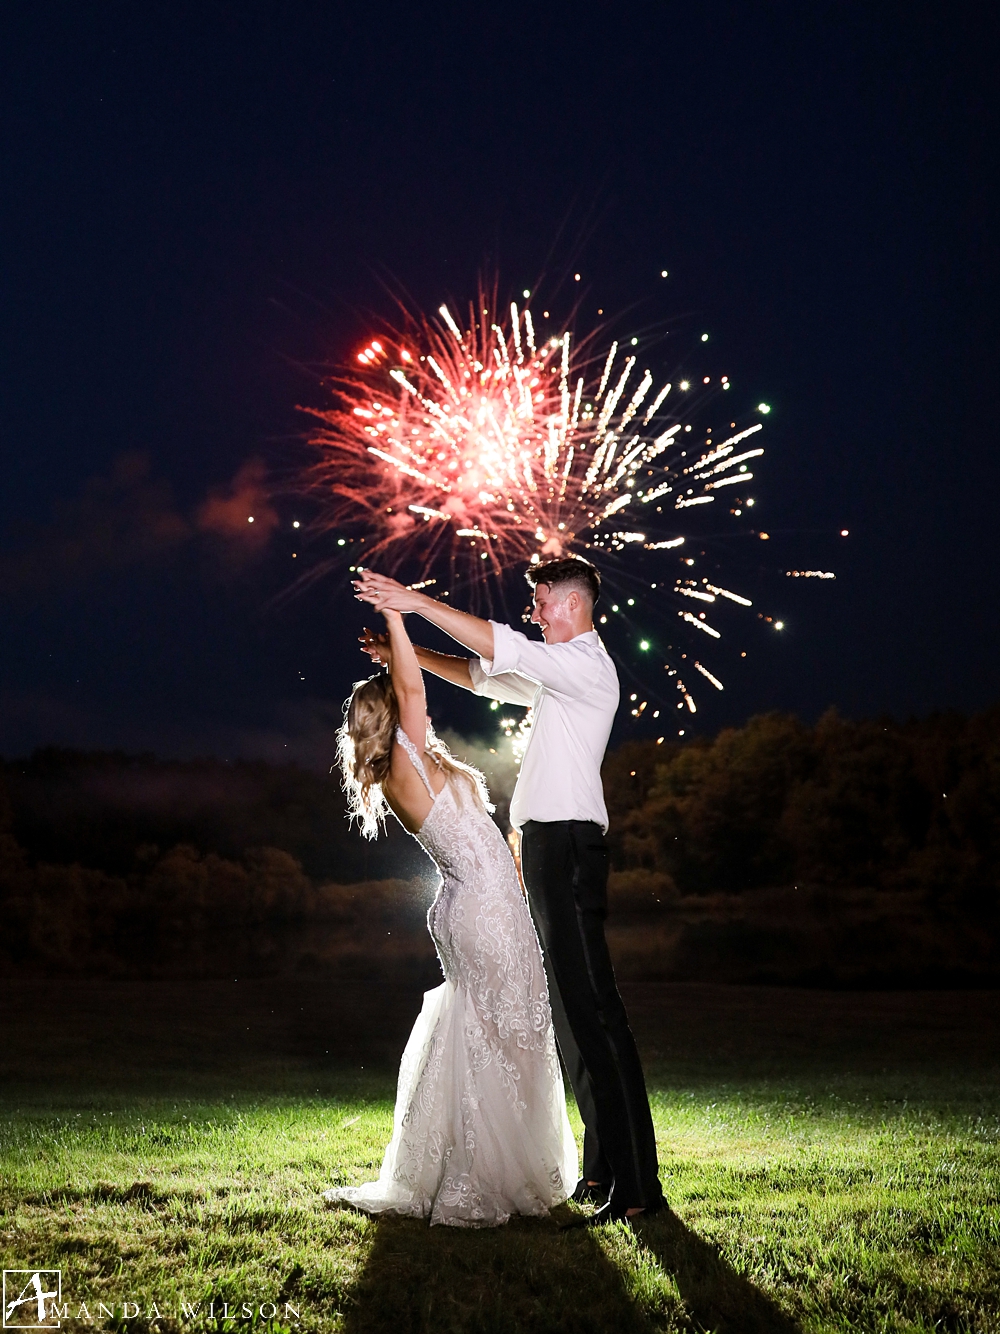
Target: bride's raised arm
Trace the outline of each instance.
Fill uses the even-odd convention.
[[[390,657],[390,674],[399,709],[400,726],[422,754],[425,750],[427,727],[426,696],[422,672],[414,648],[405,627],[402,615],[397,611],[386,608],[383,612],[388,630]]]

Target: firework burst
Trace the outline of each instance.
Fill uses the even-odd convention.
[[[628,344],[595,352],[596,334],[577,343],[570,330],[540,339],[529,306],[497,313],[495,303],[482,298],[460,322],[446,305],[432,321],[413,322],[409,335],[385,334],[358,353],[354,374],[331,381],[336,404],[329,409],[307,409],[319,422],[310,440],[315,452],[309,481],[329,528],[365,534],[364,561],[396,573],[405,567],[425,586],[438,574],[480,590],[513,565],[579,553],[631,560],[635,552],[671,552],[685,545],[684,525],[716,503],[737,516],[754,501],[742,491],[753,478],[752,461],[762,456],[759,421],[713,442],[711,432],[694,442],[682,408],[710,383],[657,381]],[[749,607],[751,600],[691,573],[687,559],[682,577],[658,584],[695,640],[707,644],[721,635],[708,619],[707,607],[721,599]],[[697,661],[699,678],[722,690],[720,679]],[[687,685],[677,682],[688,709],[696,708]],[[712,388],[722,393],[731,387],[725,375]]]

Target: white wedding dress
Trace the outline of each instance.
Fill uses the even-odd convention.
[[[568,1121],[540,948],[509,849],[498,827],[460,779],[450,776],[436,797],[415,746],[400,728],[397,735],[432,796],[432,808],[415,836],[436,863],[443,877],[427,919],[446,980],[427,994],[403,1054],[398,1081],[393,1132],[377,1182],[324,1191],[325,1200],[373,1213],[430,1219],[430,1223],[472,1227],[502,1225],[512,1214],[541,1215],[568,1197],[577,1179],[577,1150]]]

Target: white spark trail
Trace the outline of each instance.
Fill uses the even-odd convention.
[[[707,476],[727,471],[731,468],[752,458],[762,456],[764,452],[763,448],[758,448],[732,457],[725,460],[709,470],[700,476]]]
[[[650,445],[640,461],[641,465],[651,462],[668,447],[674,438],[681,431],[681,425],[678,423],[662,434]]]
[[[600,517],[601,521],[606,519],[623,508],[630,503],[633,497],[629,492],[624,495],[619,497],[608,505]]]
[[[728,599],[740,605],[748,607],[753,606],[752,601],[741,596],[731,591],[706,582],[704,586],[710,591],[717,595]]]
[[[433,478],[404,462],[377,448],[369,446],[368,451],[396,468],[401,472],[438,490],[451,491],[452,487],[444,482]]]
[[[679,612],[678,614],[681,619],[714,638],[720,639],[721,635],[718,631],[688,612]]]
[[[752,480],[753,476],[753,472],[746,472],[727,477],[724,477],[712,482],[707,483],[706,489],[717,489],[722,487]]]
[[[613,363],[618,347],[618,342],[614,341],[609,350],[599,387],[595,396],[595,402],[600,400],[607,385]]]
[[[518,308],[515,302],[511,302],[511,311],[512,327],[518,364],[522,364],[524,359],[521,340],[520,327]]]
[[[724,691],[724,684],[716,677],[704,666],[696,660],[694,663],[695,668],[719,691]]]
[[[436,518],[446,521],[450,521],[451,516],[445,512],[429,507],[412,504],[407,507],[412,512],[423,515],[426,518]]]
[[[655,414],[671,390],[672,384],[668,382],[654,400],[648,409],[643,419],[643,425],[648,424]]]
[[[439,313],[442,317],[454,336],[457,342],[461,345],[463,341],[461,332],[454,320],[447,306],[443,303],[439,308]]]

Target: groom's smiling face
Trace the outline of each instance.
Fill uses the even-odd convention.
[[[540,583],[535,586],[531,621],[540,627],[544,641],[550,644],[566,642],[580,632],[577,623],[580,599],[577,591],[563,586],[554,588]]]

